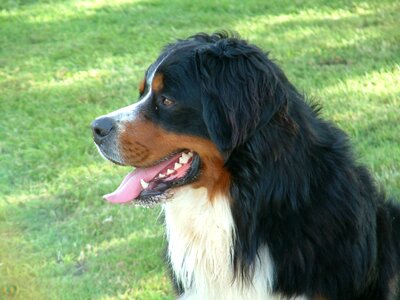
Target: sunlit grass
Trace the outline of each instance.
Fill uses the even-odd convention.
[[[95,117],[135,101],[138,95],[137,86],[146,68],[155,58],[164,44],[200,31],[210,32],[222,29],[233,29],[267,51],[282,67],[292,82],[313,99],[323,105],[323,116],[334,121],[350,135],[359,159],[372,170],[378,183],[384,185],[389,194],[400,199],[400,68],[400,32],[398,28],[400,5],[397,1],[278,1],[218,1],[84,0],[6,0],[0,3],[0,286],[17,285],[19,299],[172,299],[173,295],[163,264],[163,231],[158,209],[148,210],[126,206],[112,206],[102,200],[102,195],[115,189],[130,168],[117,167],[102,160],[93,146],[89,124]]]

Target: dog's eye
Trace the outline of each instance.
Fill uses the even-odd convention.
[[[169,107],[173,105],[174,103],[174,101],[170,99],[166,98],[162,98],[161,102],[164,106]]]

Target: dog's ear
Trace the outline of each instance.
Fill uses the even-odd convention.
[[[229,155],[233,149],[246,142],[249,138],[260,125],[269,122],[273,115],[278,112],[286,100],[283,90],[279,90],[280,71],[267,57],[260,49],[236,38],[220,37],[216,36],[212,42],[207,44],[196,52],[196,61],[197,71],[200,76],[202,94],[203,116],[211,139],[218,147],[222,153]]]

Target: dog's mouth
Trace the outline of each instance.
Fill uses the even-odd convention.
[[[166,200],[172,196],[172,188],[188,184],[194,181],[197,177],[200,170],[200,156],[193,151],[185,150],[171,156],[168,156],[155,165],[147,168],[137,168],[126,176],[118,188],[114,192],[104,196],[105,199],[113,203],[124,203],[133,202],[140,205],[149,207]]]

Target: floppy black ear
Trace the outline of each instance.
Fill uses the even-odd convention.
[[[212,41],[197,51],[197,67],[202,84],[202,93],[203,117],[206,123],[209,134],[212,140],[219,148],[222,153],[229,154],[236,147],[246,142],[260,124],[268,122],[275,113],[285,104],[286,98],[283,90],[279,88],[280,71],[267,57],[260,49],[239,39],[214,35],[210,37]]]

